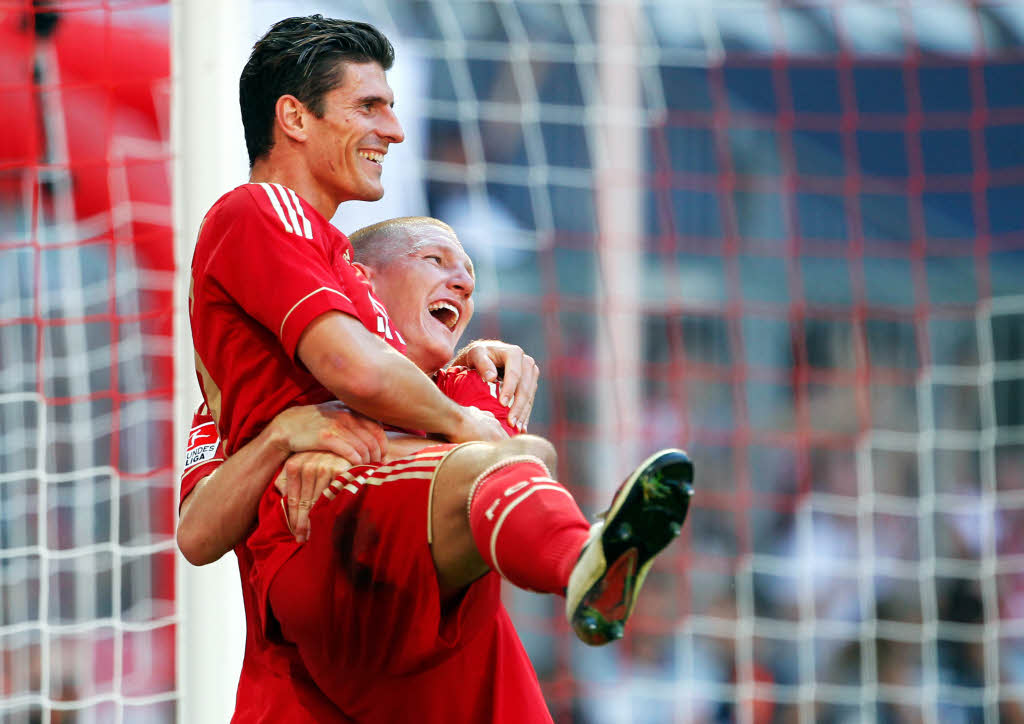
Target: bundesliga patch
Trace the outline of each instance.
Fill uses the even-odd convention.
[[[213,421],[192,428],[188,440],[185,455],[185,470],[214,459],[219,444],[219,436]]]

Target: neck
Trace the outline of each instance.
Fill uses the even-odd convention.
[[[296,164],[277,158],[271,152],[270,157],[259,160],[253,165],[249,179],[249,183],[278,183],[291,189],[306,202],[314,207],[325,219],[330,220],[336,212],[340,202],[333,198],[330,193],[319,184],[305,165]]]

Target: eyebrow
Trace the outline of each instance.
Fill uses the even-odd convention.
[[[384,104],[394,108],[394,100],[389,100],[382,96],[378,95],[371,95],[369,96],[364,96],[357,99],[355,105],[363,105],[368,103],[373,104]]]
[[[451,248],[446,245],[439,242],[427,239],[415,242],[408,252],[411,256],[429,247],[433,248],[444,253],[448,257],[452,256]],[[475,268],[471,260],[467,256],[464,265],[471,277],[475,280]]]

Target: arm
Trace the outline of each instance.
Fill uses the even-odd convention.
[[[303,492],[301,499],[308,504],[297,509],[289,505],[288,512],[289,526],[301,543],[309,535],[308,516],[309,510],[322,493],[338,475],[349,467],[347,462],[331,453],[302,452],[291,455],[274,483],[280,492],[287,493],[286,487],[299,486]],[[449,398],[499,421],[507,419],[509,409],[499,401],[496,384],[483,381],[477,371],[459,367],[450,367],[437,374],[437,386]],[[388,462],[407,457],[435,443],[422,437],[389,432],[387,450],[383,462]],[[518,435],[518,430],[507,423],[499,422],[509,435]],[[294,496],[286,495],[290,503]]]
[[[271,424],[256,438],[244,446],[207,477],[201,480],[181,504],[176,536],[179,549],[190,563],[199,566],[214,562],[246,536],[256,517],[259,501],[268,481],[288,456],[273,437]]]
[[[508,436],[493,417],[455,403],[446,397],[420,369],[381,339],[367,330],[359,320],[344,313],[332,311],[320,315],[306,327],[297,345],[297,356],[319,382],[349,406],[368,416],[399,427],[442,435],[452,442],[476,440],[499,440]]]
[[[203,565],[213,562],[244,539],[255,521],[261,496],[276,472],[293,452],[307,450],[330,451],[348,464],[356,464],[381,461],[387,448],[387,441],[379,424],[346,410],[337,401],[319,405],[291,408],[281,413],[257,436],[219,466],[212,474],[200,481],[181,503],[177,535],[178,546],[187,560],[194,565]],[[313,499],[313,495],[302,488],[302,479],[287,480],[289,513],[295,512],[294,522],[297,535],[306,533],[305,516],[300,517],[300,501]]]

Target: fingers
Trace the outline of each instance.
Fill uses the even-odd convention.
[[[381,462],[385,457],[387,450],[387,436],[382,426],[375,421],[365,417],[360,416],[363,427],[367,435],[367,443],[370,453],[370,458],[369,462],[374,463]]]
[[[498,372],[496,364],[487,353],[486,349],[480,348],[473,348],[468,355],[468,359],[471,367],[477,371],[485,382],[493,382],[497,380],[498,376]]]
[[[387,446],[387,438],[380,424],[360,414],[346,410],[332,411],[330,426],[321,431],[321,441],[324,448],[343,457],[351,464],[365,464],[381,462],[386,452]]]
[[[280,477],[285,483],[285,499],[289,529],[298,538],[299,508],[301,490],[300,467],[289,460],[285,465]]]
[[[371,451],[365,439],[349,434],[341,436],[327,430],[322,437],[322,442],[324,449],[342,458],[352,465],[367,464],[371,462]]]
[[[508,417],[509,424],[516,428],[521,432],[526,431],[538,386],[540,372],[539,367],[531,356],[523,354],[522,367],[522,372],[515,390],[513,400]]]
[[[498,377],[498,368],[501,364],[502,352],[495,346],[505,346],[504,343],[493,341],[475,340],[458,352],[451,364],[468,367],[477,371],[485,382],[495,382]]]
[[[297,514],[293,529],[297,542],[301,543],[308,539],[309,529],[309,513],[313,504],[317,479],[319,475],[319,466],[313,465],[305,465],[300,468],[299,473],[300,482],[297,505]]]
[[[492,413],[485,412],[475,407],[466,407],[468,413],[460,424],[460,429],[454,434],[450,436],[450,441],[457,443],[473,441],[498,441],[508,438],[508,434]]]
[[[308,465],[303,467],[301,475],[302,482],[300,496],[297,508],[297,517],[294,532],[297,542],[301,543],[307,540],[311,531],[310,512],[314,502],[318,500],[322,492],[330,483],[334,476],[329,468],[324,465]]]
[[[298,542],[302,543],[308,540],[311,530],[310,512],[325,490],[338,475],[352,466],[349,462],[330,453],[313,453],[294,454],[286,463],[279,479],[283,480],[286,493],[286,507],[289,527]]]
[[[462,350],[452,363],[475,370],[485,382],[492,382],[498,379],[498,367],[501,363],[500,354],[488,345],[475,342]]]
[[[497,419],[492,412],[473,407],[478,415],[482,431],[478,439],[489,441],[498,441],[509,438],[508,434]]]

